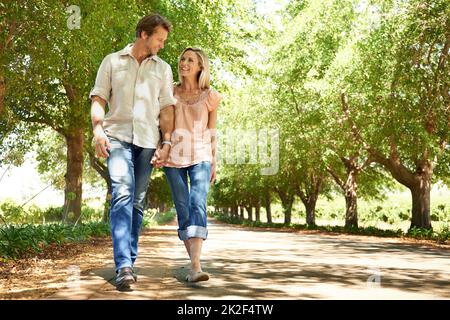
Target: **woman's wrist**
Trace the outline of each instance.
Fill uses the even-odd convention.
[[[162,143],[161,148],[162,149],[166,151],[169,151],[171,147],[171,145],[164,143]]]

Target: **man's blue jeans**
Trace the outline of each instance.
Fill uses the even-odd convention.
[[[210,184],[211,166],[210,162],[206,161],[184,168],[178,168],[164,167],[165,172],[171,191],[177,214],[179,228],[178,233],[180,240],[188,240],[189,238],[196,237],[206,239],[208,234],[207,224],[206,200]],[[188,178],[189,176],[190,189],[188,183]]]
[[[138,240],[143,217],[143,211],[146,193],[152,168],[150,161],[156,149],[150,149],[138,147],[132,144],[120,141],[114,138],[109,137],[111,147],[107,161],[108,169],[112,184],[112,195],[110,211],[110,219],[113,244],[114,260],[117,271],[125,267],[133,267],[138,254]]]

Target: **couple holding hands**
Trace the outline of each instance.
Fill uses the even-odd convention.
[[[171,28],[170,22],[156,13],[142,18],[137,25],[135,41],[119,51],[105,56],[99,68],[94,87],[90,93],[91,103],[91,117],[97,156],[106,158],[112,185],[112,196],[110,210],[110,218],[116,274],[116,285],[118,290],[127,289],[138,280],[133,268],[138,254],[138,241],[142,222],[145,196],[153,167],[163,167],[171,191],[177,214],[179,239],[183,241],[191,261],[191,268],[186,280],[190,282],[206,281],[210,276],[202,270],[200,260],[202,245],[208,234],[206,208],[206,199],[210,184],[214,182],[216,175],[216,132],[217,108],[222,96],[210,87],[210,74],[208,57],[201,49],[190,47],[183,50],[178,61],[179,83],[174,86],[171,67],[156,55],[163,48]],[[105,115],[106,104],[109,110]]]

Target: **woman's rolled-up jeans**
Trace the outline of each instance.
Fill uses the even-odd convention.
[[[180,168],[164,167],[164,169],[171,191],[177,214],[179,228],[178,233],[180,240],[186,240],[195,237],[206,239],[208,234],[207,225],[206,199],[210,184],[211,164],[209,161],[205,161],[185,168]]]

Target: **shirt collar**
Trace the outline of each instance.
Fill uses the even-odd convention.
[[[130,55],[131,57],[131,49],[133,45],[133,43],[131,43],[126,46],[120,51],[120,55]],[[153,55],[149,57],[148,58],[153,60],[157,62],[158,62],[158,57],[155,55]]]

